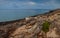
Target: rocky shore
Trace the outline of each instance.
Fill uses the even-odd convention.
[[[36,16],[26,17],[27,18],[17,20],[4,22],[0,22],[0,38],[60,38],[60,9],[55,9],[57,10],[53,10],[44,14],[34,15]],[[45,35],[44,31],[42,31],[43,24],[42,26],[42,24],[46,21],[48,21],[50,23],[49,30]]]

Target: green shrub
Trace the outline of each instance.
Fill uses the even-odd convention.
[[[42,29],[45,33],[49,31],[49,29],[50,23],[47,21],[46,21],[41,25],[43,25]]]

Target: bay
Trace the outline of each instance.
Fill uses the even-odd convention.
[[[27,17],[36,15],[45,13],[46,12],[50,11],[50,9],[1,9],[0,12],[0,22],[8,21],[21,19]]]

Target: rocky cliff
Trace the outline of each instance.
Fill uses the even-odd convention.
[[[0,38],[60,38],[60,9],[55,9],[57,10],[53,10],[47,13],[43,14],[35,15],[36,16],[26,17],[27,18],[17,20],[4,22],[0,22]],[[42,29],[43,27],[43,23],[46,21],[50,23],[49,26],[49,31],[45,33]]]

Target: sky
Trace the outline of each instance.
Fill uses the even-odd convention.
[[[0,0],[0,9],[55,9],[60,8],[60,0]]]

